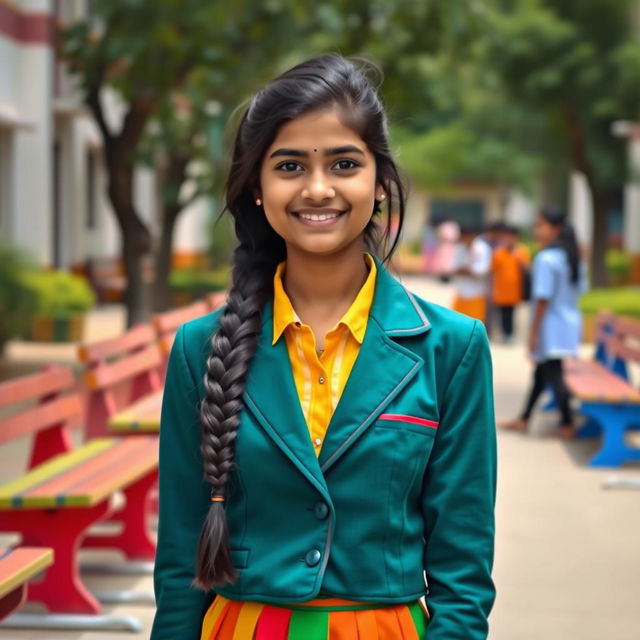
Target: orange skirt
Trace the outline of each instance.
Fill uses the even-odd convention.
[[[276,606],[257,602],[233,601],[217,595],[203,619],[201,640],[425,640],[428,621],[428,613],[420,601],[390,606],[360,603],[335,598],[327,599],[321,598],[303,603]]]
[[[452,305],[453,310],[477,319],[484,323],[486,322],[487,302],[485,297],[463,298],[456,296]]]

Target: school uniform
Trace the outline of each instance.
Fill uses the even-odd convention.
[[[161,424],[159,540],[155,576],[158,609],[151,638],[244,638],[413,638],[477,640],[487,637],[487,618],[496,593],[490,576],[493,552],[496,455],[490,357],[484,327],[478,322],[414,297],[378,261],[367,257],[370,270],[366,283],[342,321],[327,335],[324,354],[305,357],[304,326],[291,311],[282,324],[282,301],[274,280],[275,297],[265,305],[259,345],[249,370],[236,446],[235,468],[231,476],[226,504],[233,559],[239,575],[237,582],[215,589],[219,597],[192,588],[197,540],[209,503],[210,490],[202,478],[198,409],[210,339],[222,311],[183,325],[176,336],[168,370]],[[428,623],[418,601],[424,595],[431,616]]]

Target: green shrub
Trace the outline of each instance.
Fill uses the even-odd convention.
[[[194,269],[178,269],[171,272],[169,280],[170,290],[174,293],[187,295],[191,298],[196,299],[205,296],[206,294],[226,289],[229,285],[230,281],[230,271],[228,266],[224,266],[212,271],[206,271]]]
[[[28,257],[20,251],[14,248],[0,244],[0,352],[8,340],[20,336],[26,327],[31,325],[37,311],[37,294],[24,280],[24,274],[34,268]]]
[[[35,292],[37,297],[37,314],[64,317],[84,312],[91,308],[96,302],[95,294],[84,277],[65,271],[32,271],[25,273],[23,279],[27,286]]]
[[[627,280],[631,270],[632,260],[630,254],[620,249],[610,249],[606,251],[605,260],[606,266],[614,282],[623,282]]]
[[[600,311],[607,310],[619,315],[627,315],[640,317],[640,287],[636,286],[630,286],[626,287],[593,289],[582,296],[580,303],[581,310],[586,314],[595,314]]]

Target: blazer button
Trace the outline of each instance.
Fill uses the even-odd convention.
[[[329,510],[327,505],[323,502],[318,502],[314,507],[314,514],[318,520],[324,520],[328,516]]]
[[[320,562],[321,556],[320,550],[315,549],[311,549],[313,550],[308,551],[305,557],[305,561],[307,565],[311,567],[316,566]]]

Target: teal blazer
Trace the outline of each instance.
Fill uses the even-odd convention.
[[[234,563],[240,575],[237,581],[216,590],[227,598],[275,603],[307,601],[321,595],[381,603],[406,603],[425,595],[430,614],[429,640],[480,640],[488,637],[487,619],[496,595],[491,576],[494,540],[494,506],[496,482],[496,441],[490,351],[482,323],[420,299],[410,293],[377,261],[378,270],[374,298],[363,344],[329,426],[319,459],[315,454],[296,391],[284,338],[272,345],[272,302],[265,305],[260,342],[248,376],[236,450],[236,468],[232,475],[226,503]],[[203,482],[198,411],[210,338],[219,320],[221,310],[183,325],[177,334],[168,365],[160,434],[160,494],[158,546],[154,577],[157,606],[151,640],[198,640],[202,616],[215,595],[192,587],[197,541],[209,504],[210,488]]]

